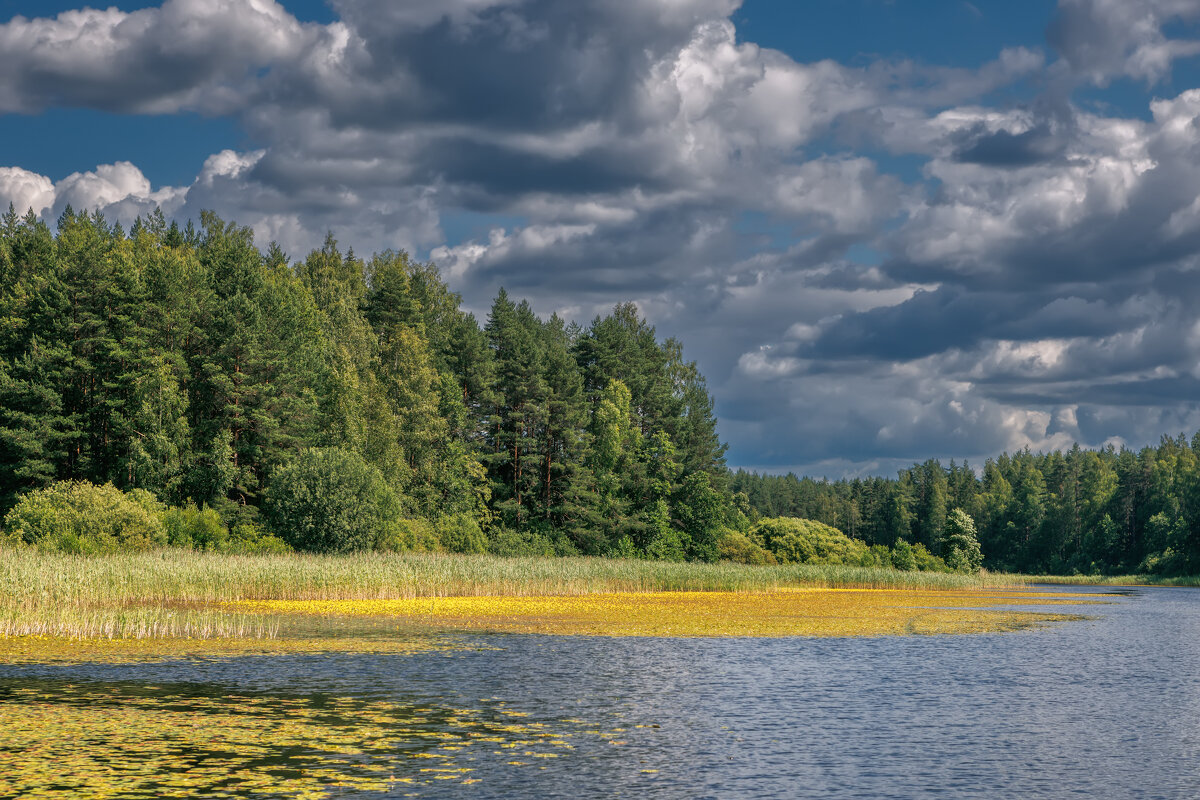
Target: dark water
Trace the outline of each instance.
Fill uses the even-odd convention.
[[[1139,589],[1113,598],[1114,603],[1077,609],[1095,618],[1031,631],[990,635],[827,639],[614,639],[501,635],[463,638],[474,649],[416,655],[301,655],[136,665],[0,666],[0,693],[13,687],[95,686],[112,695],[146,686],[172,697],[350,698],[361,703],[384,701],[423,711],[426,726],[439,725],[438,709],[471,709],[484,723],[499,725],[507,720],[496,708],[520,711],[519,722],[550,734],[568,736],[572,747],[558,756],[512,765],[514,749],[479,747],[455,756],[479,783],[418,781],[375,793],[330,788],[331,797],[509,797],[1050,798],[1200,798],[1200,589]],[[420,760],[397,761],[402,771]]]

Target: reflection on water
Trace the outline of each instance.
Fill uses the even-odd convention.
[[[0,665],[0,795],[27,795],[34,787],[63,789],[48,796],[91,796],[67,790],[66,775],[94,788],[106,781],[133,796],[212,796],[451,797],[999,797],[1194,798],[1200,785],[1200,680],[1200,590],[1145,589],[1112,603],[1080,609],[1092,619],[1043,629],[995,635],[840,639],[681,639],[463,635],[464,649],[403,654],[300,654],[147,664]]]

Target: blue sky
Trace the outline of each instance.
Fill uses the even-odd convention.
[[[822,475],[884,474],[929,456],[980,461],[1005,449],[1144,444],[1200,428],[1200,88],[1200,0],[1063,0],[1052,2],[861,0],[407,0],[117,2],[98,10],[59,0],[0,0],[0,197],[54,220],[68,202],[125,222],[158,206],[181,220],[209,207],[300,257],[330,231],[360,252],[399,247],[436,261],[469,307],[483,313],[499,287],[582,322],[621,301],[634,300],[662,334],[677,335],[708,377],[734,466]]]

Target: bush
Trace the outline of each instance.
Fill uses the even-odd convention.
[[[110,553],[125,550],[143,550],[166,544],[167,536],[158,514],[153,511],[156,501],[146,491],[131,497],[110,484],[97,486],[85,481],[63,481],[24,495],[5,518],[5,531],[10,538],[41,550],[86,554]]]
[[[229,532],[216,511],[206,506],[198,510],[193,504],[182,508],[170,508],[163,512],[162,520],[167,536],[167,541],[171,546],[191,548],[203,550],[222,550],[229,537]]]
[[[453,553],[487,553],[489,542],[474,516],[463,513],[438,518],[435,524],[437,538],[445,549]]]
[[[235,554],[277,554],[291,552],[292,548],[282,539],[270,533],[260,526],[253,523],[242,523],[234,526],[230,531],[229,537],[222,548],[224,552]]]
[[[686,560],[687,554],[687,538],[683,532],[668,525],[656,531],[646,547],[646,555],[651,559],[674,562],[682,562]]]
[[[751,528],[751,537],[767,550],[771,552],[780,563],[809,563],[839,565],[860,565],[869,555],[865,543],[848,537],[837,529],[813,520],[789,517],[762,519]]]
[[[427,552],[439,552],[443,551],[435,526],[426,519],[407,519],[401,518],[393,521],[384,527],[374,546],[376,550],[396,552],[406,551]]]
[[[493,527],[489,549],[494,555],[513,557],[546,557],[579,555],[579,552],[565,535],[551,536],[536,530],[529,529],[522,531],[505,527]]]
[[[907,541],[898,538],[893,547],[891,554],[891,564],[895,569],[905,571],[917,571],[917,564],[912,546]]]
[[[870,567],[892,567],[892,555],[890,549],[883,545],[876,544],[870,546],[865,552],[862,560],[859,566]]]
[[[918,543],[912,547],[913,558],[917,569],[921,571],[942,572],[952,572],[943,559],[933,554],[922,544]]]
[[[296,550],[325,553],[338,553],[372,548],[387,535],[388,528],[400,519],[401,503],[379,471],[356,454],[335,448],[309,448],[275,473],[268,486],[265,511],[269,529]]]
[[[625,534],[614,544],[606,555],[611,558],[626,559],[645,558],[645,552],[639,549],[631,537]]]
[[[764,565],[777,563],[773,554],[764,549],[744,534],[734,531],[727,531],[718,542],[718,553],[721,560],[750,565]]]

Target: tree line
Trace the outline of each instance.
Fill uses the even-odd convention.
[[[761,515],[805,517],[824,522],[870,544],[919,543],[934,549],[946,539],[950,514],[957,510],[970,516],[979,537],[986,569],[1042,574],[1113,574],[1132,573],[1193,574],[1200,572],[1200,436],[1164,436],[1157,447],[1084,449],[1076,445],[1066,452],[1034,453],[1026,450],[988,460],[979,474],[966,463],[951,462],[947,468],[934,458],[901,471],[896,479],[870,478],[831,482],[787,476],[760,475],[739,470],[731,478],[731,490],[747,494],[749,504]]]
[[[1158,448],[1006,454],[988,461],[979,475],[965,463],[926,461],[889,478],[826,481],[728,471],[705,380],[674,339],[661,340],[630,303],[583,326],[552,316],[545,320],[501,289],[481,325],[431,265],[391,251],[363,259],[328,235],[322,247],[294,262],[274,244],[260,252],[249,229],[204,212],[197,225],[168,222],[159,211],[124,230],[98,215],[65,211],[54,228],[11,209],[0,220],[0,516],[39,489],[51,493],[25,505],[20,519],[95,521],[144,513],[65,482],[111,485],[145,507],[144,541],[274,548],[284,545],[271,531],[311,549],[337,549],[327,533],[307,528],[315,509],[338,522],[342,544],[527,554],[598,554],[679,560],[729,558],[756,563],[817,559],[922,569],[978,568],[1059,573],[1200,572],[1200,439],[1164,438]],[[378,500],[369,510],[332,510],[332,497]],[[817,520],[862,544],[845,544],[825,530],[777,519]],[[45,509],[74,497],[74,516],[56,517]]]
[[[705,381],[675,339],[660,340],[631,303],[584,326],[538,315],[501,289],[481,325],[431,266],[398,251],[363,259],[328,236],[322,246],[295,263],[274,244],[262,253],[248,229],[203,212],[197,225],[168,222],[160,212],[138,220],[126,231],[97,215],[65,210],[54,231],[31,213],[19,218],[11,207],[0,223],[0,514],[30,492],[67,480],[105,484],[172,507],[214,511],[227,529],[249,530],[267,520],[271,482],[279,476],[320,478],[295,466],[298,461],[362,478],[408,526],[397,547],[434,537],[472,550],[486,540],[513,551],[714,559],[723,527],[745,522],[728,491],[728,474]],[[277,486],[277,498],[296,490]]]

